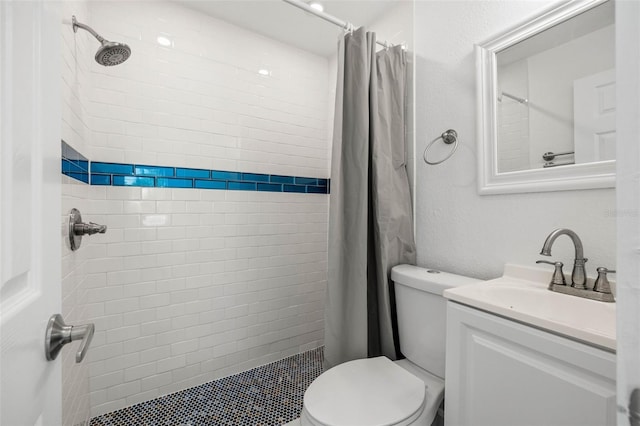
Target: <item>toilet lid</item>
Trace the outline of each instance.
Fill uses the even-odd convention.
[[[309,387],[304,396],[304,408],[309,416],[317,423],[328,426],[389,425],[398,425],[418,417],[424,408],[425,398],[425,386],[424,382],[385,357],[378,357],[351,361],[337,366],[320,375]]]

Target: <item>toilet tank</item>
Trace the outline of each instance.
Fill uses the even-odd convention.
[[[408,360],[434,375],[444,379],[445,365],[446,305],[446,299],[442,296],[445,289],[480,282],[481,280],[419,267],[411,265],[398,265],[392,269],[391,278],[395,285],[395,292],[400,348],[402,353]]]

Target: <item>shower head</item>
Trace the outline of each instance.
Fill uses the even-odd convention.
[[[100,64],[106,66],[112,66],[120,64],[127,60],[131,54],[131,50],[129,46],[123,43],[113,42],[104,40],[101,46],[98,50],[95,56],[95,60]]]
[[[95,56],[95,61],[104,66],[112,66],[121,64],[129,58],[131,54],[131,50],[129,46],[123,43],[109,41],[105,39],[98,34],[90,27],[77,21],[75,16],[72,16],[73,31],[77,33],[77,28],[81,28],[92,34],[101,44],[101,46],[98,50]]]

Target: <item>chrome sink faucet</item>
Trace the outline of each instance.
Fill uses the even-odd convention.
[[[584,258],[583,247],[581,240],[575,232],[566,228],[560,228],[551,232],[546,239],[541,250],[540,255],[551,256],[551,248],[556,239],[561,235],[566,235],[571,238],[575,248],[575,257],[572,275],[572,282],[571,286],[577,289],[586,289],[586,279],[585,263],[588,259]]]

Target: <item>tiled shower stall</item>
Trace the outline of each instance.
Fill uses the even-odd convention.
[[[63,351],[63,424],[75,425],[96,416],[272,362],[322,346],[326,268],[330,147],[335,83],[335,60],[303,51],[188,8],[177,2],[134,2],[61,1],[63,60],[63,141],[92,163],[63,177],[62,231],[71,207],[80,208],[84,220],[107,225],[107,234],[85,237],[79,250],[72,253],[63,234],[63,315],[69,324],[95,323],[96,332],[85,362],[75,365],[72,351]],[[71,29],[71,15],[112,39],[129,44],[134,52],[125,65],[104,68],[93,61],[97,43],[88,33]],[[403,8],[377,25],[395,35],[412,29],[412,7],[408,1]],[[170,46],[158,45],[158,36],[170,41]]]
[[[88,185],[64,177],[63,221],[70,207],[80,208],[86,220],[108,225],[108,233],[85,239],[79,252],[64,251],[64,314],[70,323],[95,322],[96,332],[86,364],[74,366],[71,358],[64,361],[64,374],[65,424],[77,424],[88,412],[96,415],[199,384],[322,345],[323,298],[326,275],[326,235],[328,198],[326,194]],[[91,161],[322,178],[328,178],[329,61],[171,3],[131,2],[115,7],[108,2],[65,3],[64,19],[74,15],[133,47],[134,53],[126,66],[103,68],[93,62],[94,41],[85,33],[74,34],[70,26],[62,31],[65,54],[63,139]],[[171,35],[175,46],[165,49],[155,42],[159,34]],[[88,386],[90,401],[84,401],[77,387]],[[269,69],[270,75],[257,74],[259,69]]]

